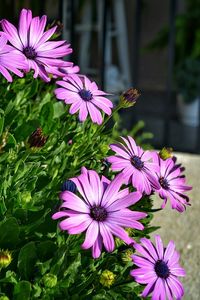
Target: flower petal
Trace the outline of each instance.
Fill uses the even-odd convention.
[[[87,249],[93,246],[97,239],[99,234],[99,227],[98,222],[94,221],[92,221],[92,222],[88,228],[86,232],[86,234],[84,242],[82,245],[83,250],[84,249]]]
[[[77,212],[90,213],[90,210],[88,206],[83,200],[73,193],[69,191],[65,191],[60,194],[60,198],[65,201],[64,202],[61,207],[63,207],[71,209],[77,211]]]
[[[101,235],[98,235],[98,237],[95,242],[93,246],[92,247],[92,252],[93,258],[97,258],[101,255],[102,245],[102,239]]]
[[[142,196],[143,195],[139,192],[134,192],[130,193],[126,196],[120,199],[114,200],[112,202],[110,201],[107,203],[105,207],[107,207],[108,211],[116,211],[130,206],[134,204],[140,200]],[[109,203],[109,207],[108,205]]]
[[[111,182],[106,189],[102,198],[101,205],[101,206],[106,207],[107,207],[113,202],[116,200],[116,196],[118,195],[118,192],[120,188],[124,182],[124,178],[123,174],[118,174]]]
[[[100,232],[103,239],[103,243],[105,247],[108,252],[112,252],[113,251],[115,246],[114,239],[108,227],[102,222],[100,224]]]
[[[157,252],[158,256],[158,257],[161,261],[163,258],[163,254],[164,250],[162,241],[159,235],[155,235],[156,247]]]

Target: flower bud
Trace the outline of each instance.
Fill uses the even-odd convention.
[[[140,94],[137,89],[131,88],[127,90],[128,91],[123,92],[121,96],[120,97],[120,102],[123,107],[126,108],[133,106],[136,102],[137,98],[141,95]]]
[[[100,276],[100,282],[103,286],[108,287],[109,287],[114,283],[116,275],[110,271],[108,270],[104,270]]]
[[[73,140],[71,139],[69,140],[68,140],[67,144],[70,145],[74,144],[73,143]]]
[[[129,249],[125,250],[123,253],[122,251],[121,257],[123,262],[126,263],[133,261],[132,260],[131,255],[133,255],[133,250],[132,249]]]
[[[53,274],[49,273],[45,275],[44,274],[42,281],[43,279],[43,283],[45,287],[50,288],[54,288],[52,287],[56,286],[57,282],[57,276]]]
[[[61,189],[63,191],[69,191],[73,193],[76,193],[76,185],[73,181],[69,180],[67,180],[62,184]]]
[[[7,250],[0,250],[0,268],[5,268],[11,263],[12,259],[10,252]]]
[[[43,135],[42,128],[37,128],[30,136],[28,140],[28,142],[31,148],[32,147],[40,148],[44,146],[48,138],[48,137]]]
[[[172,153],[173,149],[172,148],[168,148],[164,147],[164,149],[163,147],[159,153],[160,159],[161,157],[164,161],[165,160],[172,157]]]
[[[28,191],[23,192],[21,193],[21,197],[22,203],[25,203],[23,204],[28,203],[31,201],[32,197],[30,192]]]
[[[3,295],[4,296],[0,296],[0,300],[9,300],[9,298],[7,296]]]

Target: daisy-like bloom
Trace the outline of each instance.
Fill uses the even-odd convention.
[[[167,202],[167,199],[169,199],[171,204],[172,209],[176,209],[177,211],[182,212],[185,210],[185,205],[190,205],[188,196],[185,195],[185,192],[190,190],[193,188],[191,187],[186,185],[186,182],[185,177],[182,173],[184,169],[179,165],[175,163],[175,159],[173,158],[169,158],[165,160],[161,159],[157,153],[154,157],[154,161],[159,165],[159,169],[156,173],[160,186],[157,190],[159,196],[163,199],[163,203],[161,207],[164,208]]]
[[[178,279],[179,276],[185,276],[185,272],[183,268],[181,268],[178,262],[180,257],[178,253],[175,249],[175,245],[173,241],[170,241],[166,248],[163,247],[162,241],[159,235],[155,235],[155,245],[151,243],[151,241],[143,237],[140,241],[141,241],[142,245],[138,244],[134,244],[133,247],[143,256],[133,255],[132,254],[132,258],[135,265],[139,267],[139,268],[132,270],[130,274],[135,278],[136,282],[147,285],[143,291],[142,297],[146,297],[152,293],[152,300],[172,300],[174,299],[179,300],[183,297],[184,293],[183,287],[181,283]]]
[[[5,19],[1,21],[1,25],[4,31],[7,35],[9,41],[12,46],[16,49],[18,53],[24,54],[26,61],[26,66],[25,71],[28,72],[32,69],[35,71],[34,78],[39,76],[46,81],[50,81],[47,71],[52,74],[58,74],[58,67],[67,67],[72,65],[71,63],[64,61],[60,58],[72,52],[72,49],[68,47],[71,46],[64,41],[48,41],[56,31],[57,25],[45,32],[44,31],[47,20],[47,16],[45,15],[40,18],[36,17],[32,18],[32,14],[31,10],[23,9],[20,14],[18,30],[15,26]]]
[[[146,213],[131,210],[127,208],[141,199],[141,193],[137,192],[129,193],[127,188],[120,191],[119,190],[123,183],[123,178],[122,174],[116,176],[114,180],[110,182],[108,179],[103,176],[100,178],[98,174],[94,171],[83,168],[80,176],[71,179],[76,185],[79,195],[76,195],[68,190],[61,193],[60,198],[64,201],[60,208],[63,209],[53,215],[53,219],[66,218],[59,223],[61,230],[67,230],[69,234],[79,234],[86,231],[85,239],[82,248],[87,249],[92,248],[92,254],[94,258],[98,258],[101,253],[103,244],[108,253],[114,251],[115,245],[113,235],[122,239],[125,243],[130,244],[134,242],[132,238],[129,237],[127,232],[122,228],[125,227],[134,228],[139,230],[143,230],[143,225],[137,221],[147,216]]]
[[[79,76],[75,74],[71,75],[66,78],[66,81],[57,81],[56,83],[62,87],[60,88],[56,88],[55,93],[57,98],[64,101],[67,104],[71,104],[70,111],[69,109],[70,114],[74,114],[79,111],[79,119],[82,123],[85,121],[89,113],[93,123],[101,124],[103,120],[102,116],[99,109],[103,110],[107,115],[111,115],[111,109],[113,105],[111,101],[105,97],[106,93],[98,89],[98,87],[95,82],[91,82],[86,76]]]
[[[117,154],[107,158],[107,161],[111,163],[111,167],[113,171],[122,171],[126,179],[126,183],[131,181],[133,186],[139,191],[148,195],[152,192],[152,188],[156,189],[159,186],[156,177],[155,172],[158,168],[157,164],[153,162],[153,153],[149,151],[144,151],[141,147],[137,146],[133,138],[129,136],[127,138],[121,137],[124,143],[121,142],[117,144],[111,144],[110,147]]]
[[[66,75],[79,73],[80,69],[79,66],[74,65],[69,67],[63,68],[61,68],[61,71],[66,74]]]
[[[53,78],[57,79],[58,77],[62,77],[64,79],[69,78],[67,77],[73,74],[77,73],[81,70],[80,69],[78,66],[74,66],[72,63],[72,65],[68,67],[58,68],[54,68],[54,71]],[[51,73],[51,68],[46,67],[45,70],[46,68],[47,73]]]
[[[17,54],[14,50],[16,50],[11,46],[7,45],[7,37],[5,33],[4,32],[0,32],[0,73],[8,80],[6,81],[12,82],[12,77],[8,71],[10,71],[16,74],[17,76],[22,77],[23,77],[23,73],[17,69],[21,68],[22,69],[25,65],[25,61],[22,55]]]

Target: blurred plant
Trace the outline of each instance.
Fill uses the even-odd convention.
[[[199,96],[200,96],[200,58],[188,58],[181,64],[176,68],[175,73],[175,79],[177,90],[183,97],[184,101],[187,103],[189,103],[193,101]]]
[[[200,61],[200,0],[185,0],[185,7],[184,12],[176,16],[175,23],[175,60],[174,75],[175,84],[177,91],[183,95],[185,102],[192,102],[199,95]],[[150,50],[163,49],[167,47],[169,39],[169,27],[166,26],[158,33],[156,38],[147,45],[146,49]]]

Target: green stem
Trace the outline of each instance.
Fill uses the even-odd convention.
[[[132,277],[131,279],[125,280],[119,283],[113,284],[113,287],[115,287],[125,284],[132,283],[133,281]]]
[[[105,126],[115,113],[117,113],[123,106],[120,104],[114,108],[113,113],[109,116],[107,116],[107,117],[101,125],[102,126],[99,126],[97,130],[95,132],[91,138],[92,138],[92,141],[95,141],[95,138],[98,137],[96,136],[100,134],[105,127]],[[92,144],[87,141],[86,142],[87,143],[85,148],[86,149],[84,149],[86,153],[86,151],[91,145]],[[85,128],[84,126],[82,130],[86,129]]]
[[[120,103],[119,105],[114,108],[113,113],[109,116],[107,116],[107,117],[104,121],[100,127],[99,125],[99,127],[95,133],[94,132],[93,138],[95,137],[102,132],[102,131],[105,127],[105,126],[108,122],[113,116],[115,114],[123,107]]]

